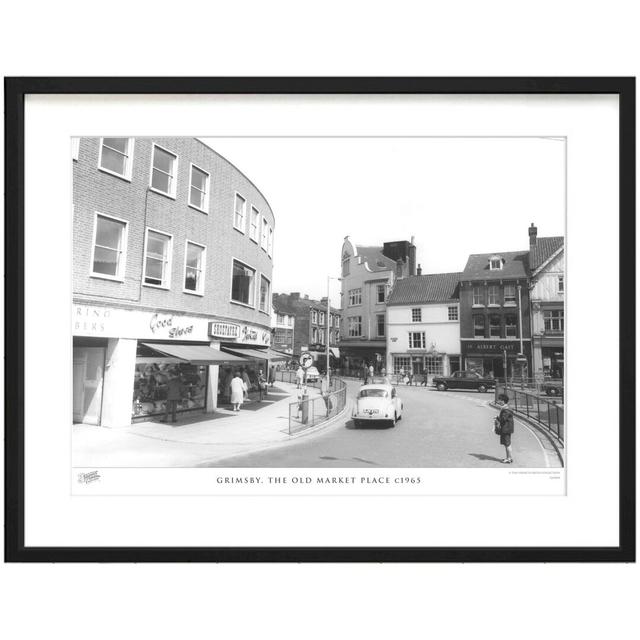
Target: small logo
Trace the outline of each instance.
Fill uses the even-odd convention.
[[[97,470],[96,471],[86,472],[78,474],[78,483],[84,484],[88,484],[99,480],[100,476]]]

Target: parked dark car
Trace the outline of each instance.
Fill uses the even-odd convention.
[[[447,377],[443,376],[437,376],[433,378],[433,385],[440,391],[444,391],[448,389],[473,389],[483,393],[489,389],[495,387],[495,379],[483,377],[475,371],[456,371],[452,375]]]
[[[562,397],[564,389],[563,388],[563,382],[560,380],[549,380],[551,381],[546,381],[541,385],[541,389],[546,395],[551,396],[558,396]]]

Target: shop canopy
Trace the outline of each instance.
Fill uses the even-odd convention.
[[[167,356],[194,364],[223,365],[239,365],[247,361],[243,358],[220,351],[204,345],[183,345],[143,343],[144,345],[165,356]]]
[[[269,354],[267,350],[241,349],[233,349],[225,347],[221,347],[229,354],[233,354],[249,359],[262,359],[266,360],[270,358]]]

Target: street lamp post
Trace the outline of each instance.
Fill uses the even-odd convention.
[[[326,369],[327,391],[328,394],[330,387],[330,344],[330,280],[336,280],[340,282],[341,278],[333,278],[329,276],[327,278],[327,300],[326,323]]]

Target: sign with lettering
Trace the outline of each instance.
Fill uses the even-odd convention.
[[[512,341],[470,340],[461,340],[461,348],[462,354],[492,354],[501,355],[504,353],[516,355],[520,350],[520,343],[516,340]],[[523,345],[525,352],[529,352],[529,344],[525,341]]]
[[[209,325],[209,335],[216,337],[236,339],[240,336],[240,326],[237,324],[225,322],[211,322]]]
[[[207,326],[207,319],[175,314],[168,314],[86,305],[73,304],[72,335],[77,336],[114,338],[147,339],[157,339],[183,341],[208,341]]]

